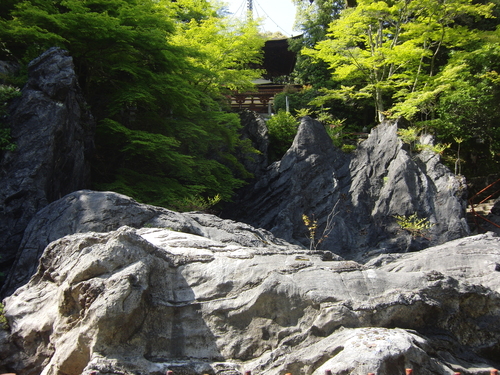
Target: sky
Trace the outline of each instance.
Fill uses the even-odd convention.
[[[263,26],[264,31],[268,31],[272,32],[279,31],[288,37],[299,34],[298,32],[293,30],[293,26],[295,18],[295,7],[291,0],[253,0],[254,17],[264,19]],[[246,14],[247,4],[247,0],[224,0],[229,6],[229,11],[235,16],[239,18],[244,18]]]

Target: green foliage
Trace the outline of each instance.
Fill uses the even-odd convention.
[[[351,153],[355,151],[356,150],[356,146],[354,145],[344,144],[341,146],[341,150],[346,153]]]
[[[4,314],[4,307],[2,303],[0,303],[0,329],[8,329],[8,323],[6,318]]]
[[[335,146],[341,148],[343,145],[345,125],[345,119],[334,119],[331,114],[327,112],[319,113],[318,120],[324,123],[326,127],[327,132],[329,136],[332,140]]]
[[[445,2],[438,2],[434,0],[421,0],[409,2],[405,0],[385,1],[357,0],[357,6],[343,10],[339,18],[330,24],[328,39],[317,43],[314,49],[303,50],[306,55],[325,61],[332,68],[334,81],[344,82],[344,88],[334,90],[340,95],[370,96],[374,102],[379,122],[385,118],[394,102],[401,102],[426,86],[436,73],[438,60],[446,49],[461,48],[478,40],[478,34],[457,22],[458,18],[463,16],[476,17],[490,17],[492,5],[472,4],[472,0],[453,0]]]
[[[329,24],[334,20],[338,18],[341,10],[345,8],[344,2],[329,0],[317,0],[313,1],[293,0],[297,8],[296,15],[296,25],[301,31],[301,36],[290,40],[289,42],[291,51],[299,52],[304,48],[312,48],[319,42],[325,39]],[[331,87],[330,74],[328,71],[328,64],[323,61],[314,59],[309,56],[302,54],[298,54],[295,70],[292,75],[295,82],[301,84],[309,84],[316,88]]]
[[[499,1],[452,0],[448,1],[422,0],[410,0],[380,1],[364,0],[341,2],[326,0],[313,1],[295,0],[300,10],[297,22],[304,30],[304,37],[292,41],[292,48],[302,52],[297,64],[300,73],[295,76],[312,85],[319,93],[307,107],[329,107],[334,118],[347,118],[350,127],[357,125],[358,129],[368,125],[363,118],[373,103],[377,120],[403,117],[427,132],[435,134],[440,143],[432,148],[432,152],[443,153],[443,159],[453,169],[468,176],[485,175],[497,171],[500,163],[500,108],[497,104],[500,100],[500,17]],[[320,63],[330,68],[328,83],[323,70],[318,74]],[[415,143],[418,149],[432,146],[420,146]],[[455,138],[463,140],[456,143]]]
[[[283,92],[276,95],[273,102],[274,108],[276,112],[286,109],[286,99],[288,96],[289,108],[291,113],[301,110],[310,109],[315,108],[309,104],[318,94],[318,91],[314,89],[310,86],[306,86],[299,90],[296,89],[292,86],[284,88],[286,89]]]
[[[178,140],[161,134],[129,129],[117,122],[110,120],[105,120],[98,127],[97,147],[98,153],[104,160],[95,164],[102,168],[94,170],[100,182],[97,187],[104,190],[113,190],[133,197],[140,201],[171,208],[175,208],[175,203],[184,198],[204,193],[214,196],[219,193],[224,200],[230,200],[233,191],[244,184],[243,180],[233,177],[237,172],[238,163],[221,150],[223,144],[229,145],[229,140],[219,139],[207,133],[206,140],[213,140],[212,144],[199,145],[199,155],[195,150],[191,150],[188,146],[196,147],[195,138],[190,145],[183,147]],[[240,174],[242,178],[249,176],[241,167]],[[202,158],[205,153],[211,153],[213,158]],[[214,160],[217,155],[219,160]]]
[[[398,135],[403,142],[410,145],[413,149],[415,144],[418,141],[419,137],[420,130],[418,128],[414,127],[408,127],[410,128],[403,129],[399,129],[398,131]]]
[[[433,225],[427,218],[419,218],[415,212],[414,214],[405,216],[399,215],[394,216],[398,225],[403,229],[407,231],[414,237],[425,237],[426,233]]]
[[[434,145],[432,144],[423,144],[419,142],[420,138],[420,132],[421,130],[417,127],[409,127],[407,128],[398,130],[398,134],[400,139],[405,143],[410,145],[410,152],[415,151],[419,152],[422,151],[429,151],[441,155],[452,145],[448,144],[438,143]]]
[[[476,49],[470,52],[463,51],[452,54],[450,61],[443,69],[436,79],[435,87],[429,89],[439,91],[439,95],[432,104],[435,111],[435,118],[423,121],[423,125],[434,128],[444,142],[456,145],[454,154],[461,153],[469,162],[464,168],[466,174],[484,175],[498,169],[498,154],[500,150],[500,130],[497,125],[500,120],[500,109],[498,105],[500,98],[500,48],[498,43],[500,36],[500,30],[486,34],[486,42]],[[450,163],[452,169],[459,157]],[[475,161],[481,159],[481,164]]]
[[[171,41],[180,48],[187,48],[192,55],[191,62],[194,66],[195,70],[190,78],[191,82],[204,91],[216,96],[222,93],[227,94],[233,91],[244,91],[253,89],[252,81],[261,77],[262,71],[250,68],[250,66],[260,64],[262,56],[260,51],[266,41],[258,34],[257,23],[235,23],[223,22],[217,17],[211,17],[200,21],[192,19],[189,23],[181,23],[177,25],[178,29]]]
[[[172,204],[172,208],[173,208],[177,211],[181,212],[202,211],[206,211],[213,207],[221,201],[221,196],[218,194],[213,197],[207,197],[207,198],[200,196],[194,196],[186,197]]]
[[[283,110],[279,110],[278,113],[271,117],[267,122],[270,144],[270,156],[272,160],[279,160],[286,152],[291,145],[297,132],[298,122],[291,114]]]
[[[0,14],[0,38],[3,52],[26,63],[52,45],[70,50],[85,96],[98,123],[93,174],[95,187],[123,192],[141,201],[165,206],[188,197],[201,195],[207,197],[218,194],[227,201],[249,175],[234,156],[238,149],[247,147],[239,138],[240,123],[237,115],[224,112],[227,102],[226,95],[233,90],[247,90],[259,72],[250,70],[248,65],[259,62],[263,43],[256,24],[237,24],[220,16],[218,7],[208,0],[90,0],[42,0],[34,1],[20,0],[8,6],[8,11]]]
[[[7,114],[7,107],[10,100],[20,95],[20,92],[18,88],[6,85],[0,84],[0,151],[13,151],[16,149],[16,145],[12,141],[10,129],[5,121],[5,117]]]
[[[301,108],[297,110],[295,110],[296,114],[295,117],[298,119],[308,116],[312,116],[314,112],[309,108]]]

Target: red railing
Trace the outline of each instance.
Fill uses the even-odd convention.
[[[260,93],[248,93],[234,94],[232,98],[231,107],[238,110],[245,109],[261,113],[265,113],[269,111],[269,103],[272,104],[272,100],[276,94],[270,93],[258,92]]]
[[[500,189],[492,193],[487,193],[491,189],[498,183],[500,182],[500,178],[498,180],[492,183],[477,193],[469,199],[469,204],[473,217],[474,223],[481,231],[485,231],[484,230],[479,223],[479,219],[483,220],[496,227],[500,228],[500,225],[497,224],[476,212],[475,209],[479,205],[487,201],[493,197],[500,193]],[[475,203],[475,200],[479,197],[486,192],[487,196],[479,201],[480,202]]]
[[[246,109],[260,113],[268,113],[269,109],[269,104],[273,105],[273,100],[275,95],[282,92],[288,86],[284,85],[264,84],[266,85],[258,85],[255,92],[235,93],[229,98],[232,110],[239,110]],[[298,91],[302,89],[302,85],[293,85],[293,89]]]

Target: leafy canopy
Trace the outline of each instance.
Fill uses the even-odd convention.
[[[432,0],[405,0],[383,1],[359,0],[356,7],[344,9],[339,18],[330,24],[328,39],[317,43],[314,49],[305,49],[305,54],[324,61],[329,64],[335,81],[342,82],[343,86],[330,92],[331,97],[340,97],[345,96],[356,99],[370,97],[374,102],[378,120],[382,120],[395,102],[403,101],[425,87],[437,72],[438,62],[447,50],[465,47],[478,40],[478,33],[457,21],[462,17],[490,17],[493,4],[473,4],[471,0],[452,0],[444,2]]]
[[[167,206],[174,206],[175,201],[191,195],[220,196],[227,201],[248,175],[233,155],[237,148],[249,148],[238,138],[239,120],[236,115],[225,113],[229,91],[246,89],[257,73],[248,69],[249,64],[258,62],[264,41],[258,36],[256,24],[233,24],[219,15],[219,6],[207,0],[34,0],[19,0],[6,3],[0,7],[0,53],[5,57],[27,62],[51,46],[59,46],[68,50],[73,58],[81,86],[98,124],[93,178],[97,188],[111,189],[128,194],[142,201]]]

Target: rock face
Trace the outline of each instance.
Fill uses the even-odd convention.
[[[196,213],[190,213],[182,214],[162,208],[138,203],[129,197],[112,192],[96,192],[87,190],[74,192],[52,203],[41,210],[35,215],[27,228],[20,246],[20,250],[2,291],[4,296],[10,294],[29,281],[30,277],[36,272],[38,261],[47,245],[51,242],[70,234],[88,232],[106,232],[115,230],[124,225],[136,228],[147,227],[160,227],[203,236],[226,243],[232,243],[244,246],[265,246],[269,243],[290,245],[284,241],[276,238],[270,233],[264,230],[254,228],[246,224],[223,220],[215,216]]]
[[[269,147],[268,130],[266,124],[262,117],[255,112],[246,110],[240,112],[240,116],[242,127],[241,138],[250,142],[252,147],[260,153],[250,153],[238,155],[238,158],[245,167],[255,178],[259,178],[264,173],[268,165],[268,145]]]
[[[91,232],[68,235],[49,244],[45,249],[36,273],[28,283],[3,301],[10,326],[9,336],[0,335],[0,372],[14,371],[21,375],[42,374],[164,374],[167,369],[179,374],[234,374],[245,371],[275,375],[284,373],[321,375],[328,368],[335,374],[400,374],[410,366],[418,375],[447,374],[457,371],[467,374],[484,374],[492,367],[500,367],[500,279],[496,270],[500,255],[500,239],[489,234],[466,238],[414,253],[381,255],[365,265],[336,258],[328,261],[324,252],[301,249],[276,240],[270,235],[242,224],[220,219],[210,226],[214,217],[202,214],[185,215],[166,212],[164,217],[152,212],[136,216],[137,223],[145,221],[152,226],[176,223],[171,229],[153,227],[138,229],[124,226],[106,233]],[[76,207],[72,216],[63,212],[61,218],[47,223],[48,228],[67,226],[70,217],[93,226],[99,222]],[[84,206],[86,191],[71,196],[73,206]]]
[[[7,270],[14,259],[26,227],[35,213],[50,203],[73,191],[87,187],[89,183],[89,157],[92,150],[94,123],[91,115],[88,111],[77,82],[72,60],[64,50],[52,48],[29,64],[29,79],[22,91],[22,95],[11,108],[9,122],[11,126],[12,135],[17,147],[16,151],[3,154],[0,164],[0,239],[0,247],[2,251],[0,270]]]
[[[440,163],[439,156],[429,151],[411,154],[397,136],[397,123],[384,123],[373,129],[367,140],[363,141],[354,153],[346,154],[333,146],[324,128],[319,122],[306,117],[302,121],[292,146],[280,161],[269,166],[267,172],[252,185],[243,190],[240,199],[222,214],[226,217],[270,230],[274,234],[289,241],[309,246],[309,232],[301,218],[305,213],[311,220],[317,220],[318,228],[313,246],[330,250],[343,256],[355,259],[368,252],[397,252],[420,249],[458,238],[468,234],[468,227],[465,217],[465,183]],[[432,226],[424,236],[413,236],[396,224],[395,215],[408,216],[414,214],[427,219]]]

